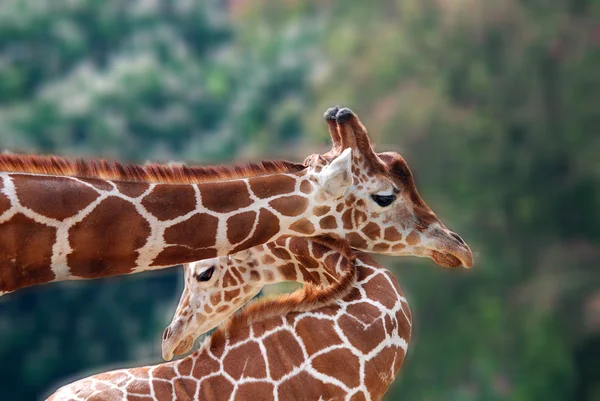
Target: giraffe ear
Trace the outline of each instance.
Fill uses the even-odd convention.
[[[230,256],[233,258],[233,259],[239,262],[247,261],[250,257],[251,256],[251,252],[249,249],[245,249],[245,250],[240,251]]]
[[[323,168],[319,174],[319,181],[324,191],[328,194],[335,198],[343,196],[347,188],[353,183],[351,166],[352,160],[352,152],[351,148],[347,148],[336,158],[328,165]]]

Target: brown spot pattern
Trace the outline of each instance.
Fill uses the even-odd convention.
[[[316,231],[314,226],[308,219],[304,218],[295,222],[290,226],[290,230],[303,234],[311,235],[312,234]]]
[[[67,258],[71,273],[75,276],[89,278],[129,273],[136,266],[137,250],[145,244],[150,230],[148,222],[138,214],[134,206],[121,198],[109,197],[104,200],[87,216],[80,222],[74,225],[69,231],[70,244],[73,250]]]
[[[283,376],[291,371],[295,367],[300,366],[304,359],[301,348],[297,341],[291,333],[287,331],[280,331],[267,337],[263,341],[267,351],[267,358],[272,379],[278,380]],[[278,325],[280,323],[278,318]]]
[[[229,181],[227,182],[218,182],[199,185],[203,205],[208,209],[220,213],[226,213],[246,207],[250,206],[253,202],[248,191],[246,184],[242,181]]]
[[[250,234],[253,228],[256,221],[257,212],[252,211],[247,211],[231,216],[227,221],[227,237],[230,243],[234,244],[238,243],[247,238]]]
[[[308,199],[304,197],[296,195],[286,196],[280,198],[274,199],[269,202],[269,205],[283,215],[291,217],[300,215],[307,209],[308,205]]]
[[[0,225],[0,291],[12,291],[19,288],[52,281],[55,277],[50,267],[51,265],[52,247],[56,239],[56,230],[51,227],[38,223],[22,214],[16,214],[10,219]]]
[[[117,181],[113,183],[117,186],[118,191],[122,194],[134,198],[136,198],[143,194],[149,187],[149,184],[145,183],[137,182],[127,182]]]
[[[294,177],[282,175],[276,176],[262,176],[251,178],[248,180],[251,190],[257,197],[262,199],[294,192],[296,181]]]
[[[252,383],[245,383],[239,386],[235,395],[234,401],[245,401],[254,400],[267,401],[274,400],[274,387],[271,383],[259,382]]]
[[[252,341],[235,348],[228,352],[223,361],[225,371],[235,379],[237,380],[242,377],[263,378],[266,376],[266,367],[262,358],[256,358],[262,354],[258,343]]]
[[[336,220],[334,216],[326,216],[319,221],[320,227],[323,229],[333,229],[337,228],[337,224]]]
[[[347,349],[336,349],[320,355],[313,359],[312,364],[314,369],[328,376],[336,378],[345,384],[350,387],[357,387],[360,383],[360,379],[359,375],[360,369],[360,364],[358,358]]]
[[[142,205],[153,215],[162,221],[171,220],[191,212],[196,208],[196,199],[194,190],[191,185],[161,184],[155,186],[151,192],[142,199]]]
[[[308,354],[311,355],[320,350],[330,346],[343,343],[342,341],[335,331],[330,322],[312,317],[307,317],[299,320],[296,326],[296,331],[303,340]]]
[[[168,246],[158,254],[151,264],[153,266],[172,266],[183,263],[188,263],[200,260],[216,257],[218,252],[213,248],[205,248],[194,250],[190,250],[188,247],[175,245],[173,246]]]
[[[219,218],[208,214],[201,213],[193,216],[188,219],[166,229],[164,234],[164,238],[167,243],[173,245],[182,245],[197,249],[210,247],[215,245],[216,241],[216,235]]]
[[[230,381],[225,378],[221,376],[213,376],[202,381],[200,388],[200,399],[208,401],[218,401],[226,399],[229,399],[233,391],[233,386]]]
[[[297,375],[293,376],[281,383],[278,389],[278,400],[292,400],[297,398],[300,393],[303,397],[303,399],[310,400],[320,400],[324,399],[328,400],[333,399],[343,399],[345,392],[340,388],[332,384],[328,384],[324,383],[305,372],[302,372]]]
[[[409,245],[413,246],[419,243],[420,242],[420,238],[418,233],[415,231],[411,231],[411,233],[407,236],[406,241]]]
[[[265,209],[260,209],[259,213],[257,226],[252,237],[232,250],[232,253],[258,245],[266,243],[276,235],[278,234],[280,229],[279,220],[273,213]]]
[[[59,220],[63,220],[74,215],[83,209],[99,197],[98,192],[79,182],[69,178],[46,176],[32,176],[16,174],[12,176],[17,196],[22,206],[30,209],[35,212],[47,217]]]
[[[308,181],[310,180],[304,180],[300,185],[300,191],[303,193],[308,194],[312,192],[312,184]]]

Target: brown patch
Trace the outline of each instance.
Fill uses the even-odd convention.
[[[283,161],[264,161],[259,163],[230,166],[187,166],[179,164],[160,165],[162,164],[133,165],[123,164],[106,160],[93,160],[71,159],[55,156],[22,155],[14,154],[1,154],[0,159],[0,171],[7,172],[68,176],[98,179],[125,181],[169,183],[178,183],[182,184],[221,181],[283,173],[296,173],[306,169],[305,165]]]
[[[0,291],[11,291],[28,286],[52,281],[55,277],[51,269],[52,247],[56,240],[56,229],[39,223],[19,213],[0,225]]]
[[[172,384],[169,382],[155,380],[151,380],[151,384],[154,390],[154,397],[159,401],[163,401],[172,400],[172,396],[173,390]]]
[[[366,236],[372,240],[374,240],[381,237],[381,229],[379,225],[373,222],[369,222],[365,227],[363,227],[362,231]]]
[[[314,358],[312,362],[312,365],[314,369],[330,377],[336,378],[351,388],[359,386],[360,382],[360,364],[358,358],[347,349],[335,349]]]
[[[350,232],[352,233],[348,233],[346,237],[348,241],[353,248],[362,249],[366,249],[367,247],[367,243],[365,239],[359,234],[354,232]]]
[[[316,231],[314,226],[308,219],[304,218],[295,222],[290,226],[290,230],[295,231],[299,233],[310,235],[314,233]]]
[[[130,273],[136,266],[136,260],[138,256],[138,249],[144,245],[150,232],[150,227],[147,221],[139,214],[131,203],[116,197],[109,197],[104,200],[87,216],[83,220],[72,227],[68,232],[72,252],[67,258],[71,273],[75,276],[89,278],[93,278]]]
[[[191,358],[186,358],[184,359],[179,361],[177,365],[177,369],[182,376],[188,376],[191,372],[193,366],[193,362]]]
[[[292,259],[292,257],[288,250],[282,247],[276,247],[271,250],[271,251],[274,256],[278,259],[283,260],[288,260]]]
[[[296,195],[286,196],[280,198],[274,199],[269,202],[269,205],[283,215],[291,217],[300,215],[305,212],[308,206],[308,199],[304,197]]]
[[[409,245],[413,246],[419,243],[420,242],[420,238],[418,233],[415,231],[411,231],[411,233],[407,236],[406,241]]]
[[[137,182],[123,182],[117,181],[113,183],[117,186],[118,191],[122,194],[134,198],[136,198],[143,194],[149,187],[149,184],[145,183]]]
[[[361,322],[366,325],[372,324],[374,321],[378,320],[381,316],[381,311],[377,307],[366,302],[360,302],[348,306],[347,312]]]
[[[195,362],[193,368],[192,376],[198,378],[207,376],[212,373],[217,372],[220,368],[219,362],[212,358],[208,354],[205,350],[200,351],[195,359]],[[196,354],[193,355],[196,356]]]
[[[236,380],[238,380],[242,377],[246,378],[250,377],[255,378],[262,378],[266,377],[266,367],[258,343],[252,341],[230,350],[224,358],[223,361],[223,365],[226,372]]]
[[[291,333],[287,331],[283,331],[272,334],[263,340],[267,353],[267,358],[272,379],[278,380],[283,376],[291,371],[295,367],[300,366],[304,361],[304,359],[301,348],[297,341]],[[277,318],[278,324],[282,322]]]
[[[279,268],[280,273],[288,280],[291,281],[296,281],[297,279],[297,274],[294,263],[287,263]]]
[[[348,209],[343,213],[341,218],[343,223],[343,227],[345,230],[349,230],[353,228],[354,227],[352,219],[352,209]]]
[[[257,197],[262,199],[294,192],[296,183],[296,178],[289,176],[281,175],[279,176],[265,176],[252,178],[248,180],[251,190]]]
[[[199,399],[209,401],[216,401],[229,399],[233,391],[233,384],[228,380],[222,376],[213,376],[202,381],[200,385]]]
[[[126,386],[125,391],[129,393],[133,393],[143,395],[150,395],[151,391],[150,386],[148,380],[135,379]]]
[[[63,220],[74,215],[83,209],[99,197],[98,193],[84,184],[70,178],[42,176],[32,176],[16,174],[12,176],[17,196],[22,206],[30,209],[35,212],[47,217],[59,220]]]
[[[279,220],[273,213],[265,209],[260,209],[256,228],[251,238],[239,245],[230,252],[232,254],[242,250],[250,248],[257,245],[266,243],[279,233],[280,229]]]
[[[389,347],[384,349],[365,364],[365,384],[374,399],[381,399],[395,378],[394,365],[394,359],[402,356],[393,348]]]
[[[229,302],[236,298],[240,295],[241,291],[239,288],[233,290],[225,292],[225,302]]]
[[[384,232],[384,236],[385,240],[392,242],[400,241],[403,237],[401,233],[394,227],[387,227]]]
[[[363,286],[367,294],[377,294],[378,301],[386,307],[390,309],[394,306],[398,296],[394,288],[386,278],[383,274],[378,274],[372,278],[366,283]],[[396,283],[395,277],[391,277],[388,279],[392,280],[392,283]]]
[[[313,208],[313,214],[316,216],[322,216],[330,212],[331,208],[330,206],[317,206]]]
[[[141,204],[153,215],[162,221],[171,220],[191,212],[196,208],[196,202],[195,191],[191,185],[160,184],[155,186],[151,192],[143,198]]]
[[[300,191],[303,193],[308,194],[312,192],[313,188],[312,184],[308,181],[310,180],[303,180],[301,184],[300,185]]]
[[[107,191],[112,191],[114,188],[111,182],[104,180],[92,178],[84,178],[78,177],[79,180],[87,183],[100,190]]]
[[[374,245],[373,250],[373,251],[377,253],[381,253],[388,252],[390,245],[389,245],[385,243],[378,243]]]
[[[159,365],[154,371],[153,375],[162,379],[170,380],[179,375],[177,373],[171,365],[165,365],[167,364],[163,365]]]
[[[235,244],[247,238],[251,232],[253,228],[256,221],[257,212],[253,211],[249,211],[241,213],[231,216],[227,221],[227,238],[231,244]]]
[[[197,249],[210,247],[215,245],[218,222],[218,218],[208,214],[201,213],[193,216],[181,222],[166,229],[164,235],[165,242],[171,245],[181,245]]]
[[[178,264],[187,263],[210,258],[217,257],[217,250],[212,248],[207,248],[192,250],[188,247],[175,245],[176,246],[168,246],[159,253],[150,266],[173,266]]]
[[[268,255],[264,255],[261,259],[261,263],[267,265],[271,265],[275,263],[276,261],[272,256]]]
[[[337,228],[337,222],[335,217],[333,216],[327,216],[323,218],[322,218],[319,223],[321,228],[324,229],[333,229]]]
[[[218,308],[217,307],[216,313],[219,314],[223,313],[224,312],[229,309],[229,306],[227,305],[223,305]]]
[[[339,213],[343,210],[344,206],[344,204],[343,203],[339,203],[336,207],[336,212]]]
[[[198,384],[196,380],[185,378],[178,378],[173,385],[175,393],[175,400],[194,400]]]
[[[250,206],[253,202],[251,198],[246,184],[242,181],[229,181],[224,182],[205,184],[200,185],[202,204],[209,210],[219,213],[226,213],[246,207]]]
[[[400,243],[392,246],[392,251],[394,252],[398,252],[404,250],[406,246],[404,244]]]
[[[376,347],[385,339],[386,335],[382,321],[380,320],[373,323],[368,327],[358,324],[357,320],[345,315],[344,315],[339,318],[339,325],[351,344],[361,352],[368,353]]]
[[[313,317],[306,317],[298,320],[296,327],[296,331],[305,345],[308,355],[311,355],[320,350],[333,345],[343,343],[333,327],[333,323],[327,320],[324,320]]]
[[[357,225],[361,225],[362,224],[367,220],[367,216],[364,212],[359,210],[355,210],[354,213],[354,220]]]
[[[280,384],[278,388],[278,400],[291,400],[298,399],[298,395],[302,395],[302,399],[309,400],[332,400],[330,399],[340,400],[344,399],[345,393],[341,388],[331,384],[326,384],[315,378],[306,372],[300,372],[300,373],[289,378]]]
[[[236,401],[250,401],[248,400],[265,401],[274,400],[274,388],[273,384],[269,383],[261,382],[251,382],[249,383],[244,383],[239,386],[234,399]]]

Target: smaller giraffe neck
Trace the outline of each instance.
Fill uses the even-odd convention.
[[[235,321],[218,329],[216,333],[205,341],[201,349],[186,358],[153,366],[118,370],[85,378],[63,387],[50,397],[48,401],[154,400],[184,400],[297,399],[352,399],[381,400],[401,367],[406,353],[411,331],[411,313],[401,290],[392,274],[363,253],[355,259],[357,276],[351,290],[343,299],[308,312],[289,313],[264,320],[248,318]],[[261,313],[249,308],[245,313]]]

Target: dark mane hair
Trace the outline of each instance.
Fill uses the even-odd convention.
[[[144,165],[124,164],[113,161],[99,159],[95,160],[73,159],[55,156],[22,155],[16,154],[0,154],[0,172],[8,172],[93,178],[121,181],[171,183],[179,184],[209,182],[281,173],[291,173],[298,172],[306,168],[304,165],[285,161],[267,161],[229,166],[187,166],[179,164],[150,164]]]

